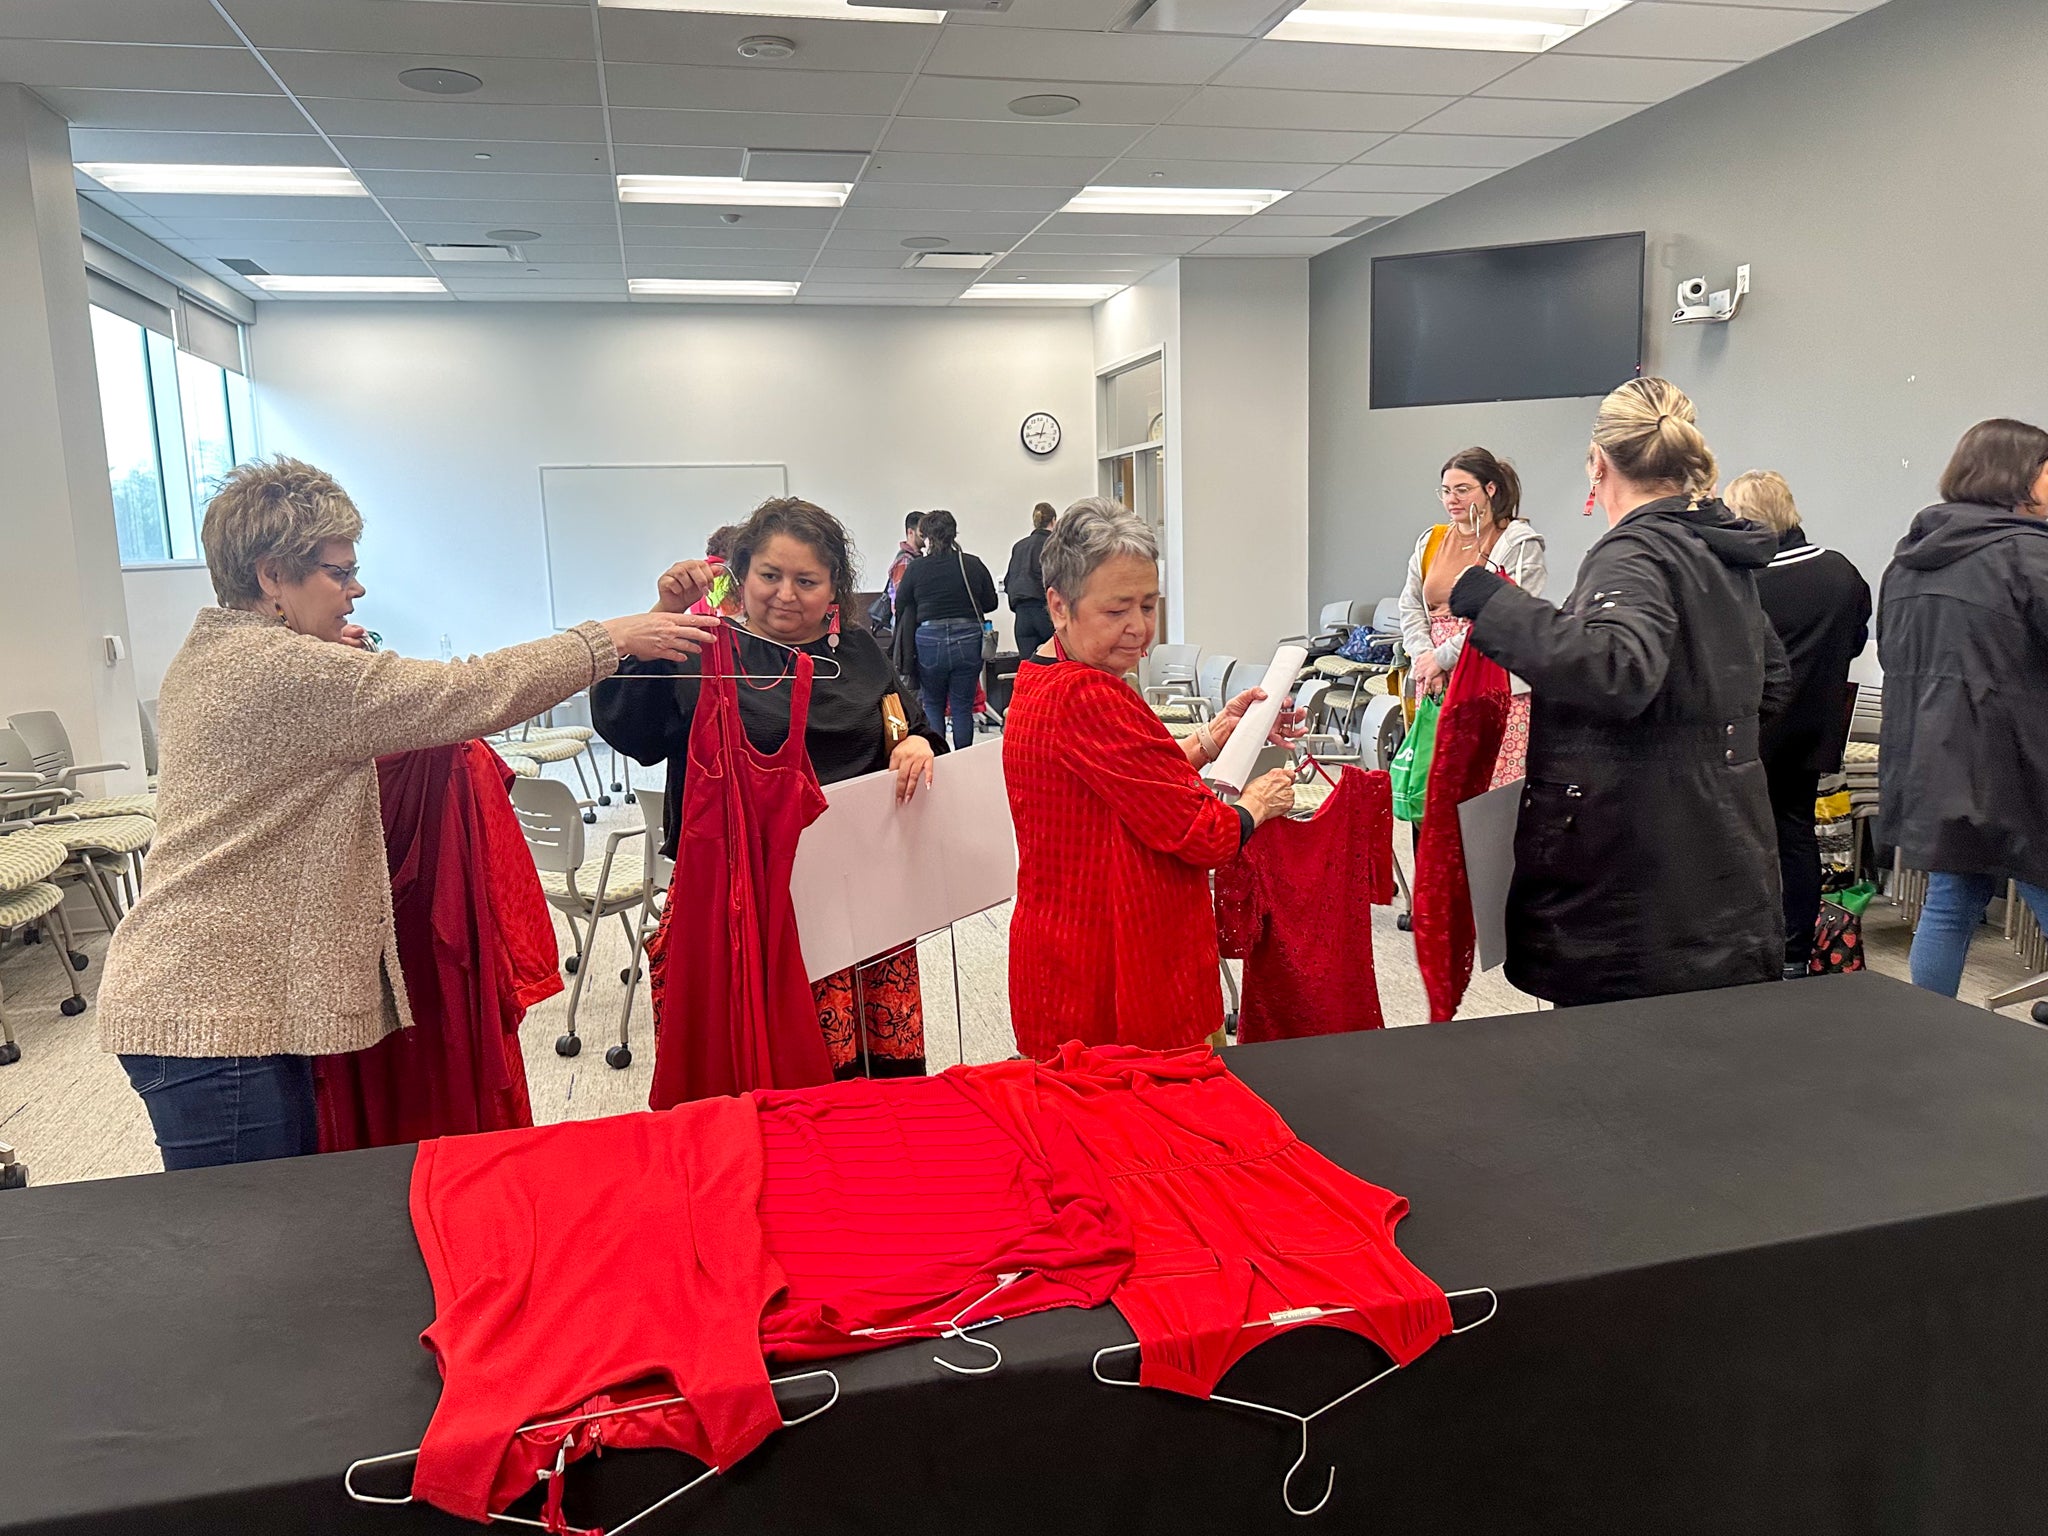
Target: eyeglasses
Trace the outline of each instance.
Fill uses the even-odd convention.
[[[325,572],[344,588],[356,583],[361,569],[360,564],[342,566],[324,562],[318,562],[318,568]]]

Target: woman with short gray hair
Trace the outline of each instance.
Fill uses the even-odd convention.
[[[1293,806],[1293,774],[1280,768],[1248,785],[1234,808],[1223,803],[1200,779],[1261,693],[1250,689],[1185,743],[1177,742],[1124,679],[1154,642],[1159,598],[1157,543],[1150,528],[1126,509],[1102,497],[1075,502],[1057,522],[1042,557],[1053,654],[1026,657],[1018,675],[1004,732],[1005,773],[1019,851],[1018,894],[1010,930],[1010,1000],[1019,1049],[1044,1058],[1068,1040],[1167,1049],[1201,1042],[1222,1024],[1218,945],[1207,877],[1264,823]]]

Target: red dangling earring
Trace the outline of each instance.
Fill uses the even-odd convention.
[[[839,645],[839,638],[841,630],[839,605],[835,604],[829,610],[830,620],[828,630],[828,643],[829,647],[836,650]]]

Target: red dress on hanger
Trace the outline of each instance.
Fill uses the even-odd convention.
[[[649,1104],[657,1111],[691,1099],[769,1088],[793,1088],[827,1083],[834,1076],[799,942],[789,880],[801,832],[825,810],[825,798],[810,763],[805,737],[814,666],[810,655],[796,651],[787,740],[775,753],[761,753],[748,741],[739,712],[736,650],[729,629],[723,626],[703,657],[703,682],[692,728],[668,914],[653,963],[663,974],[656,1014],[656,1055]]]
[[[1418,845],[1412,926],[1418,961],[1429,1002],[1432,1023],[1453,1019],[1472,976],[1476,939],[1458,806],[1491,788],[1512,703],[1509,673],[1469,643],[1462,651],[1445,692],[1427,784],[1424,813]]]

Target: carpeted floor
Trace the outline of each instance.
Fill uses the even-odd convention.
[[[12,1143],[36,1184],[148,1172],[158,1166],[146,1116],[115,1059],[99,1050],[92,1011],[71,1019],[58,1012],[65,985],[49,948],[13,944],[0,953],[0,975],[8,1018],[22,1047],[22,1061],[0,1069],[0,1142]],[[629,1027],[634,1061],[623,1071],[605,1066],[603,1048],[618,1038],[628,940],[617,921],[601,928],[577,1017],[585,1048],[574,1058],[559,1057],[554,1044],[567,1025],[567,993],[532,1010],[521,1034],[537,1121],[590,1118],[644,1107],[653,1062],[645,981],[637,986]],[[930,1062],[934,1070],[959,1060],[996,1060],[1013,1052],[1007,1000],[1007,908],[970,919],[920,945]],[[1393,908],[1375,909],[1371,940],[1383,1008],[1390,1026],[1422,1023],[1428,1014],[1409,935],[1398,929]],[[1980,1004],[1989,993],[2023,980],[2026,970],[1992,929],[1980,933],[1963,986],[1963,999]],[[1873,969],[1903,977],[1910,938],[1896,907],[1880,900],[1865,917],[1865,944]],[[1494,974],[1476,976],[1461,1011],[1462,1018],[1528,1011],[1540,1005]],[[90,996],[97,980],[105,935],[80,936],[93,964],[80,980]],[[637,807],[614,803],[591,832],[640,822]],[[565,923],[556,918],[565,955],[571,943]],[[959,1007],[955,1007],[955,954]]]

